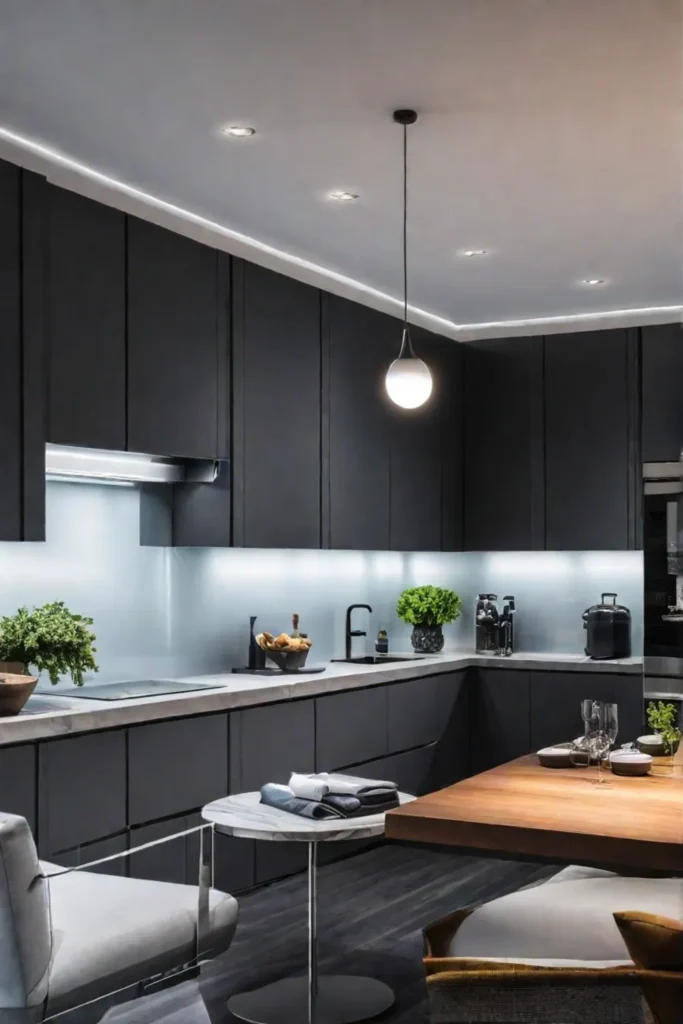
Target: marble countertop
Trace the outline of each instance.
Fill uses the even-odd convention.
[[[582,671],[636,673],[642,672],[642,658],[594,662],[584,656],[555,654],[516,654],[507,658],[482,656],[466,651],[455,651],[402,662],[388,663],[384,665],[357,665],[340,662],[327,663],[325,672],[317,674],[300,674],[290,677],[274,673],[272,677],[243,674],[225,674],[181,677],[181,681],[202,684],[202,690],[109,702],[78,698],[76,687],[33,696],[19,716],[0,718],[0,746],[199,714],[211,713],[406,680],[476,666],[554,671]]]

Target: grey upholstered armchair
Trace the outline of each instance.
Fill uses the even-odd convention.
[[[113,1001],[124,1001],[149,990],[148,985],[176,979],[183,980],[203,961],[224,952],[230,945],[237,922],[237,904],[233,897],[210,888],[126,878],[77,869],[65,869],[39,860],[31,832],[25,818],[6,814],[0,815],[0,1024],[37,1024],[86,1004],[92,1004],[93,1019],[98,1019]]]

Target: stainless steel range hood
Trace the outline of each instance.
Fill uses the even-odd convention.
[[[213,460],[180,460],[129,452],[119,452],[46,444],[46,476],[50,479],[101,482],[159,483],[170,484],[189,482],[196,483],[212,483],[218,475],[218,463]]]

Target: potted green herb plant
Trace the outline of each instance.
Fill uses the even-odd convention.
[[[411,640],[414,651],[421,653],[437,653],[443,649],[444,641],[442,626],[457,620],[461,613],[462,600],[453,590],[427,585],[407,589],[400,595],[397,605],[397,615],[403,621],[413,625]]]
[[[12,674],[17,680],[21,674],[28,676],[31,666],[39,672],[46,671],[53,686],[59,682],[60,676],[68,674],[75,685],[82,687],[84,671],[99,671],[95,659],[95,634],[89,629],[94,620],[70,612],[64,602],[52,602],[30,611],[25,607],[20,608],[15,615],[0,618],[0,684],[3,677]],[[30,695],[38,678],[34,678],[23,701],[14,713],[18,712]],[[0,709],[2,704],[0,693]]]
[[[667,756],[675,754],[678,750],[681,738],[681,729],[676,726],[676,706],[672,703],[665,703],[661,700],[656,702],[650,701],[647,708],[647,717],[648,725],[652,731],[652,735],[639,737],[638,744],[642,750],[655,756]]]

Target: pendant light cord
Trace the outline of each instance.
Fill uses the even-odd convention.
[[[404,298],[404,330],[408,329],[408,295],[407,290],[408,286],[407,251],[407,205],[408,201],[407,178],[407,125],[404,123],[403,128],[403,242],[403,276]]]

